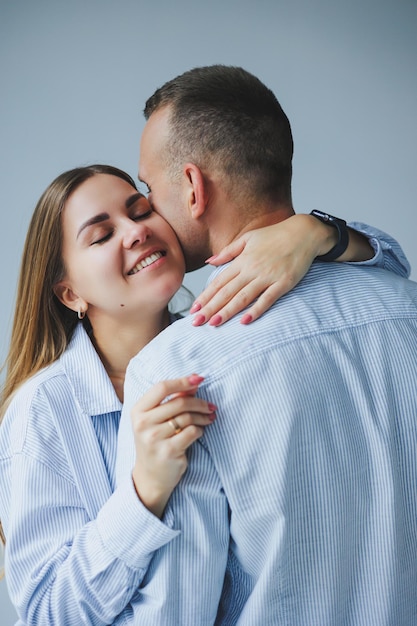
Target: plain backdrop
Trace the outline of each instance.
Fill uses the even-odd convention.
[[[297,213],[318,208],[349,220],[362,220],[389,232],[400,241],[417,275],[416,223],[417,169],[417,0],[310,0],[155,0],[147,2],[136,0],[0,0],[0,123],[1,175],[0,196],[1,218],[0,238],[1,296],[0,319],[0,360],[5,359],[23,241],[36,201],[49,182],[65,169],[94,162],[108,162],[128,171],[136,179],[139,139],[144,122],[142,112],[144,101],[161,83],[194,66],[218,63],[242,66],[258,76],[274,91],[291,121],[295,143],[293,197]],[[13,624],[14,615],[3,580],[0,584],[0,621],[3,626]],[[197,294],[208,273],[203,270],[188,276],[185,283]]]

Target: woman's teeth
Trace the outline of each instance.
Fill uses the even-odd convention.
[[[156,252],[141,260],[128,274],[131,275],[135,274],[141,270],[142,269],[150,265],[159,259],[163,256],[164,256],[162,252]]]

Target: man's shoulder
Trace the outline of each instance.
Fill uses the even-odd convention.
[[[279,300],[255,322],[247,326],[240,324],[240,313],[220,327],[204,326],[194,327],[190,316],[175,323],[165,330],[137,355],[133,361],[133,367],[152,381],[195,373],[202,375],[215,367],[226,368],[241,359],[241,355],[254,355],[263,350],[276,349],[291,342],[303,341],[312,336],[338,332],[344,329],[353,329],[364,324],[409,316],[417,318],[417,284],[381,269],[352,266],[348,264],[329,264],[317,262],[298,286]]]
[[[387,318],[415,317],[417,313],[417,283],[380,268],[365,266],[357,266],[345,263],[330,263],[316,262],[301,283],[283,299],[283,307],[292,319],[294,327],[299,322],[312,330],[316,329],[353,327],[367,323],[377,322]]]

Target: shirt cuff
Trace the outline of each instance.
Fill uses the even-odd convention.
[[[175,538],[180,532],[172,529],[173,523],[172,513],[165,516],[163,522],[150,512],[139,499],[135,490],[131,476],[127,476],[120,484],[110,498],[102,508],[97,517],[97,528],[103,542],[108,550],[117,558],[124,562],[130,567],[135,569],[146,568],[155,551]]]
[[[354,265],[361,265],[382,266],[384,258],[383,251],[380,241],[376,237],[371,237],[365,233],[361,233],[366,236],[371,247],[373,248],[374,254],[372,258],[367,260],[361,261],[347,262]]]
[[[352,222],[347,224],[348,227],[358,232],[367,238],[369,243],[373,250],[374,254],[372,258],[364,261],[352,261],[347,263],[354,265],[368,265],[372,266],[374,265],[379,266],[383,265],[384,258],[382,246],[380,240],[375,236],[368,232],[368,227],[358,222]]]

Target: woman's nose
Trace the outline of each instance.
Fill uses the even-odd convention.
[[[132,222],[126,227],[126,231],[123,238],[123,244],[125,248],[130,248],[137,244],[142,244],[151,237],[152,233],[151,229],[143,222]]]

